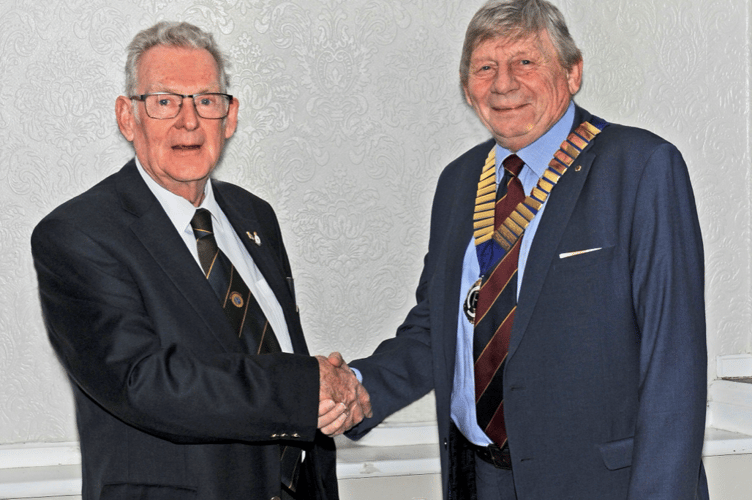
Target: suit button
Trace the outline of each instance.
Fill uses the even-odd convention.
[[[278,496],[274,496],[269,500],[280,500],[282,499]]]
[[[296,438],[300,438],[300,435],[297,433],[293,433],[291,436],[291,437]]]
[[[445,450],[448,449],[448,440],[445,438],[443,441],[443,446]]]

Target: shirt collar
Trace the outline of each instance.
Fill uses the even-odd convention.
[[[569,134],[573,125],[575,112],[575,106],[573,101],[571,101],[565,113],[549,131],[532,143],[516,153],[525,163],[525,166],[531,169],[535,173],[537,177],[541,177],[545,171],[554,154],[560,147]],[[502,161],[512,153],[511,152],[497,144],[496,148],[497,179],[500,173],[503,177]]]
[[[179,232],[183,232],[188,228],[191,232],[190,223],[197,209],[188,200],[169,191],[154,180],[145,170],[137,157],[136,160],[138,170],[150,190],[155,196],[173,224]],[[208,179],[204,189],[204,199],[198,208],[205,208],[211,212],[215,225],[218,220],[219,208],[213,193],[211,185],[211,179]]]

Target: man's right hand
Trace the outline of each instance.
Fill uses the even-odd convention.
[[[336,352],[327,357],[315,356],[319,362],[320,374],[320,399],[318,427],[325,435],[332,436],[342,434],[359,423],[366,417],[372,416],[370,398],[366,390],[357,379],[340,354]]]

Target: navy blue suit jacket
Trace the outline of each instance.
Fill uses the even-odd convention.
[[[131,161],[122,170],[55,210],[38,224],[31,239],[43,313],[51,342],[72,381],[83,463],[83,498],[191,498],[224,500],[235,498],[267,500],[280,493],[279,464],[280,443],[292,443],[307,450],[302,488],[314,499],[337,499],[334,443],[316,431],[319,375],[317,360],[308,356],[291,286],[290,269],[275,214],[266,202],[235,186],[213,180],[216,199],[266,279],[282,307],[296,354],[249,355],[245,344],[234,335],[217,298],[177,231]],[[263,244],[253,244],[245,231],[257,232]]]
[[[530,250],[519,299],[504,376],[505,414],[516,489],[519,500],[584,499],[601,500],[692,499],[706,495],[700,460],[704,433],[706,390],[706,358],[703,248],[692,191],[685,163],[675,147],[647,131],[611,124],[591,143],[553,189]],[[373,404],[374,416],[350,432],[355,439],[396,410],[435,388],[445,499],[448,495],[450,404],[455,360],[460,280],[463,255],[472,235],[472,213],[479,174],[493,140],[475,147],[447,166],[440,178],[433,205],[429,247],[417,292],[417,302],[394,337],[383,342],[369,358],[351,363],[361,371]],[[574,127],[592,115],[577,107]],[[600,250],[565,258],[561,254],[596,248]]]

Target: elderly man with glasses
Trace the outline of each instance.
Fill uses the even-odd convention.
[[[323,358],[309,357],[298,316],[291,271],[274,211],[267,203],[239,187],[210,179],[224,146],[237,127],[239,101],[229,94],[225,62],[211,35],[187,23],[161,23],[139,33],[130,44],[126,68],[127,95],[116,98],[117,122],[124,137],[134,145],[135,157],[118,172],[58,208],[42,220],[33,233],[32,244],[43,312],[51,342],[72,382],[82,452],[83,498],[200,499],[204,500],[337,499],[334,444],[324,433],[337,433],[347,419],[360,420],[369,410],[368,396],[346,366],[335,367]]]

